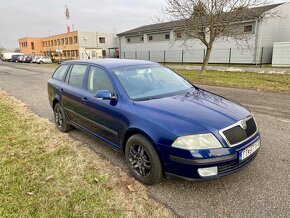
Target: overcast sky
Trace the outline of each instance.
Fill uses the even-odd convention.
[[[143,25],[150,24],[156,22],[158,14],[160,14],[165,0],[66,0],[68,6],[70,11],[70,20],[76,30],[106,32],[121,32]],[[0,47],[13,48],[18,47],[17,39],[28,36],[42,37],[66,32],[65,5],[65,0],[0,0]]]
[[[153,23],[157,21],[157,17],[162,13],[162,9],[165,5],[166,0],[66,0],[68,6],[70,11],[71,18],[71,22],[74,26],[74,30],[106,32],[115,32],[119,33],[136,27]],[[28,36],[42,37],[66,32],[65,7],[65,0],[0,0],[0,47],[13,48],[18,47],[17,39]],[[277,3],[283,0],[272,0],[272,3]]]

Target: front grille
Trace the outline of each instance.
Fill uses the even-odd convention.
[[[222,132],[225,137],[229,143],[231,145],[235,145],[240,143],[252,136],[257,130],[257,127],[253,117],[252,117],[246,121],[247,128],[245,129],[243,129],[238,123],[237,125]]]
[[[256,157],[257,153],[256,151],[255,153],[245,160],[241,162],[237,162],[231,163],[226,165],[218,166],[218,174],[225,174],[232,171],[236,170],[244,166],[248,163],[250,162]]]

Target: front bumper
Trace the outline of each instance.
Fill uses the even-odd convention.
[[[161,148],[161,153],[164,154],[163,157],[165,172],[166,175],[171,176],[175,176],[191,180],[200,180],[216,178],[222,176],[235,172],[247,166],[250,162],[254,160],[257,155],[258,150],[241,162],[239,159],[239,152],[258,141],[261,138],[258,132],[253,138],[239,146],[231,148],[224,148],[208,150],[196,151],[190,151],[172,148],[173,147],[163,146]],[[198,172],[198,168],[207,168],[210,167],[217,167],[218,171],[217,175],[209,177],[201,177]]]

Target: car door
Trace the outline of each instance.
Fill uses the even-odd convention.
[[[84,107],[87,100],[83,98],[85,90],[84,91],[84,86],[85,76],[87,69],[88,66],[85,64],[73,64],[70,68],[69,72],[68,72],[64,83],[61,90],[62,94],[62,101],[64,109],[68,117],[69,121],[81,127],[87,128],[85,127],[87,127],[86,123],[84,119],[85,109]]]
[[[87,76],[87,82],[86,86],[87,90],[84,96],[81,97],[88,99],[85,105],[85,116],[89,123],[89,127],[90,131],[105,139],[111,141],[115,146],[119,146],[120,143],[119,134],[122,130],[124,126],[121,121],[121,116],[120,109],[121,103],[120,99],[110,100],[100,100],[95,97],[96,92],[100,90],[109,90],[113,95],[117,96],[117,93],[111,80],[105,69],[95,66],[90,66]]]

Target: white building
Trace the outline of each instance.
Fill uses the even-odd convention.
[[[265,12],[276,13],[280,16],[260,19],[259,17],[241,21],[237,24],[237,28],[242,28],[243,33],[248,35],[247,42],[243,41],[237,41],[233,39],[228,39],[220,38],[215,42],[209,63],[230,63],[250,64],[271,63],[273,47],[274,42],[290,41],[290,3],[275,4],[251,9],[256,11],[262,16]],[[118,34],[118,39],[121,58],[131,58],[151,60],[161,62],[165,61],[168,62],[202,62],[205,54],[205,46],[198,40],[188,40],[185,46],[180,33],[171,27],[181,25],[185,20],[178,21],[162,23],[143,26]]]
[[[118,48],[117,47],[117,37],[115,33],[106,33],[94,32],[78,31],[79,47],[80,60],[81,59],[86,59],[90,58],[94,59],[99,58],[109,58],[116,57]]]

